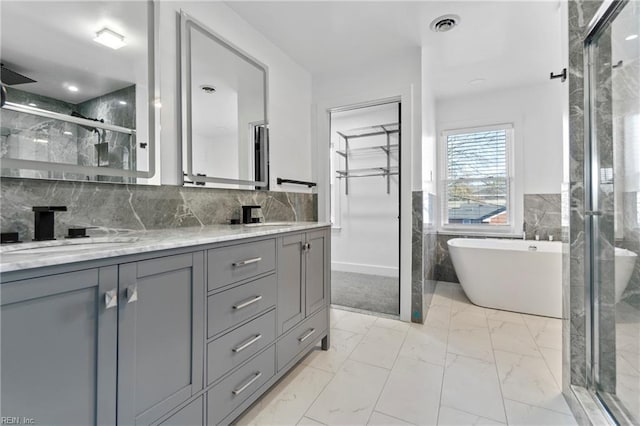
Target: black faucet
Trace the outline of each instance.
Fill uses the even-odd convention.
[[[242,206],[242,222],[243,224],[254,223],[252,217],[252,213],[254,209],[259,209],[262,207],[259,205],[245,205],[247,206]]]
[[[32,209],[34,213],[34,241],[38,241],[55,240],[54,233],[54,212],[59,211],[67,211],[67,206],[34,206]]]

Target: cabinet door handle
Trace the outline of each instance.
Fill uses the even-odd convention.
[[[242,351],[252,345],[258,341],[262,338],[262,334],[258,334],[256,335],[240,345],[232,349],[233,353],[238,353]]]
[[[316,332],[315,328],[313,328],[311,329],[301,337],[298,338],[299,342],[301,343],[308,339],[310,337]]]
[[[110,290],[105,292],[105,309],[110,309],[116,307],[117,307],[118,303],[117,290],[113,289],[115,290]]]
[[[261,372],[258,372],[254,374],[254,376],[243,385],[236,389],[232,391],[232,394],[236,396],[240,394],[244,391],[263,375],[262,374]]]
[[[137,286],[133,285],[134,286],[128,286],[126,290],[126,295],[127,303],[129,303],[136,302],[138,299]]]
[[[262,258],[260,257],[256,257],[254,258],[253,258],[231,263],[234,268],[235,267],[243,266],[251,264],[256,263],[262,260]]]
[[[249,306],[259,301],[263,298],[260,294],[250,299],[237,304],[233,305],[233,310],[238,310]]]

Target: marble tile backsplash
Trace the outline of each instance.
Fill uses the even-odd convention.
[[[2,202],[0,206],[0,227],[3,232],[18,231],[22,240],[30,240],[33,235],[33,206],[46,205],[65,205],[69,211],[56,213],[56,237],[64,237],[69,226],[96,227],[88,232],[94,235],[132,230],[156,229],[201,226],[227,223],[230,218],[239,218],[241,205],[252,204],[261,205],[265,221],[317,221],[317,194],[262,191],[249,191],[169,186],[156,186],[9,178],[2,178],[0,185],[0,195]]]

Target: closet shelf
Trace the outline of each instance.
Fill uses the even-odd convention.
[[[380,150],[387,154],[391,151],[397,150],[400,146],[397,144],[392,144],[388,147],[385,145],[357,148],[353,148],[349,149],[349,153],[345,151],[337,150],[336,153],[344,157],[345,157],[349,154],[362,153],[373,152]]]
[[[399,171],[397,167],[385,168],[387,167],[374,167],[372,168],[362,168],[346,170],[336,170],[337,176],[338,179],[347,178],[363,177],[380,176],[387,176],[398,175]]]
[[[336,132],[341,136],[346,139],[358,138],[365,137],[395,133],[399,132],[399,123],[387,123],[389,124],[384,124],[352,129],[346,131]]]

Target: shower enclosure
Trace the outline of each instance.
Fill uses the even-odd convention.
[[[585,309],[590,340],[587,345],[587,386],[607,413],[618,424],[640,424],[640,263],[637,259],[640,248],[640,40],[640,2],[634,1],[606,2],[594,20],[584,41],[586,74],[585,79],[585,195],[585,257],[587,264],[585,280]],[[629,253],[625,261],[634,268],[630,278],[616,288],[615,281],[623,271],[613,254],[625,248]]]

